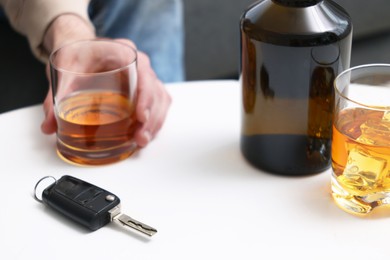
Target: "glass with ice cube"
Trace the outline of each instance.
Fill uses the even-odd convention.
[[[377,207],[384,205],[390,205],[390,64],[370,64],[352,68],[340,74],[335,80],[335,100],[332,141],[332,194],[335,201],[341,208],[348,212],[361,215],[367,214]]]

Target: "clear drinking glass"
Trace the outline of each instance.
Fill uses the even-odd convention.
[[[133,48],[121,42],[110,40],[87,40],[69,44],[53,52],[50,57],[51,81],[54,103],[54,110],[58,127],[57,134],[57,151],[60,157],[66,161],[83,165],[98,165],[112,163],[129,157],[137,148],[133,138],[136,125],[135,114],[135,109],[137,98],[137,71],[136,66],[137,54]]]
[[[332,150],[332,195],[337,204],[347,212],[366,215],[376,207],[383,205],[390,204],[390,64],[372,64],[352,68],[340,74],[335,80],[335,105],[333,125]]]

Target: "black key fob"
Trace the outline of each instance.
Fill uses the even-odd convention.
[[[47,176],[38,181],[35,187],[35,199],[45,204],[69,218],[93,231],[98,229],[113,221],[117,222],[123,226],[140,232],[149,236],[153,236],[157,231],[156,229],[137,220],[136,220],[121,212],[120,199],[112,193],[89,183],[71,176],[66,175],[57,180],[51,176]],[[37,187],[44,179],[55,179],[54,183],[50,185],[42,191],[41,199],[38,198]]]
[[[46,204],[69,218],[94,231],[105,225],[111,221],[111,215],[109,211],[120,204],[120,199],[115,195],[101,188],[71,176],[65,175],[58,180],[53,184],[45,189],[42,194],[42,201]]]

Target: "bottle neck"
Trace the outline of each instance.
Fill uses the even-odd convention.
[[[281,5],[292,7],[305,7],[312,6],[318,4],[318,3],[324,1],[322,0],[271,0],[274,2]]]

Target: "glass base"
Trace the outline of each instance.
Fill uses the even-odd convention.
[[[332,176],[331,182],[332,194],[334,200],[339,207],[345,211],[356,215],[363,216],[369,213],[374,209],[380,206],[390,205],[390,192],[374,192],[370,194],[363,196],[352,195],[339,184],[336,177]]]
[[[61,142],[57,140],[57,153],[60,158],[64,161],[71,164],[85,166],[92,166],[105,165],[115,163],[124,160],[132,155],[138,150],[138,146],[134,143],[127,143],[120,146],[109,149],[101,150],[82,150],[72,149]]]

